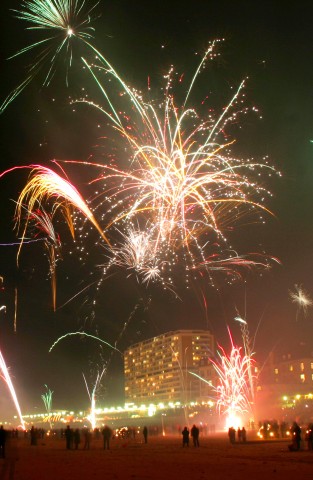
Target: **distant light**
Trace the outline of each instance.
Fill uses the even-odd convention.
[[[154,405],[149,405],[148,410],[148,416],[151,417],[154,415],[155,415],[156,411],[156,406]]]

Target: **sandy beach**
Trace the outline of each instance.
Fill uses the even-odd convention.
[[[304,442],[302,451],[296,452],[288,451],[289,440],[274,440],[265,442],[257,440],[249,440],[244,444],[230,444],[226,433],[200,438],[200,447],[196,448],[192,445],[183,449],[180,436],[151,437],[145,445],[140,438],[128,440],[112,440],[110,450],[104,450],[102,439],[93,439],[89,450],[66,450],[64,439],[41,439],[36,446],[31,446],[28,438],[9,439],[5,459],[0,459],[0,480],[61,480],[71,478],[79,479],[126,480],[156,480],[168,478],[202,480],[211,478],[241,480],[249,477],[254,480],[283,479],[290,479],[294,478],[313,479],[313,451],[308,451]]]

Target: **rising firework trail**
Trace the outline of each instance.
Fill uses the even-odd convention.
[[[240,316],[236,316],[235,319],[240,325],[241,332],[244,349],[245,356],[247,359],[251,359],[253,354],[252,349],[251,340],[249,332],[248,322]],[[250,396],[254,404],[255,390],[255,376],[252,371],[253,363],[249,362],[248,377],[250,389]]]
[[[102,371],[97,373],[96,379],[93,386],[91,392],[88,386],[88,384],[84,374],[83,375],[84,380],[89,398],[90,398],[90,413],[87,417],[91,424],[93,430],[95,429],[97,425],[96,416],[96,402],[97,392],[101,384],[101,382],[102,378],[106,371],[107,367],[103,367]]]
[[[7,367],[3,356],[1,352],[0,353],[0,367],[1,375],[0,373],[1,378],[5,381],[7,385],[14,403],[18,414],[19,415],[20,423],[24,431],[25,430],[26,430],[20,407],[14,387]]]

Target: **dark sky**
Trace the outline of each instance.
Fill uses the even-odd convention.
[[[278,344],[300,336],[312,337],[312,312],[305,317],[290,300],[288,291],[300,283],[313,297],[312,264],[312,244],[313,120],[313,55],[312,4],[308,1],[292,2],[288,8],[286,2],[203,1],[181,2],[159,0],[155,6],[150,2],[116,0],[110,3],[102,0],[96,10],[102,15],[95,21],[94,43],[128,84],[145,92],[149,76],[153,92],[158,90],[171,64],[178,72],[192,75],[200,57],[195,57],[195,52],[203,53],[211,39],[225,38],[216,68],[202,76],[194,90],[197,103],[207,94],[207,87],[215,92],[214,101],[218,103],[228,85],[236,85],[247,76],[246,98],[248,105],[256,105],[262,113],[262,119],[252,115],[242,121],[236,148],[243,156],[268,157],[283,177],[274,176],[268,187],[274,195],[266,203],[275,216],[266,218],[266,224],[242,227],[233,234],[241,254],[263,250],[282,261],[261,275],[253,271],[234,285],[219,280],[219,289],[211,287],[207,279],[192,283],[190,290],[179,289],[179,299],[155,286],[147,288],[120,272],[105,280],[98,292],[92,287],[53,313],[47,258],[42,244],[24,245],[17,268],[17,247],[9,244],[17,240],[13,230],[14,200],[25,183],[27,172],[20,170],[7,175],[1,179],[0,275],[4,278],[4,289],[1,293],[0,303],[7,306],[7,314],[1,313],[0,348],[10,368],[23,411],[44,410],[40,395],[45,392],[44,384],[54,391],[55,408],[85,408],[89,403],[82,372],[91,383],[99,365],[108,364],[104,382],[103,397],[109,404],[120,396],[122,361],[119,355],[91,340],[74,337],[64,340],[49,354],[48,349],[60,335],[81,329],[114,343],[122,350],[130,344],[172,329],[199,327],[211,329],[221,343],[227,344],[226,325],[230,325],[235,337],[240,341],[240,330],[233,320],[237,309],[248,319],[251,336],[257,331],[255,342],[256,359],[263,358]],[[93,98],[98,93],[93,82],[80,72],[79,52],[69,72],[69,85],[66,87],[66,65],[60,65],[49,88],[42,88],[42,77],[35,78],[0,116],[1,169],[33,163],[48,165],[51,159],[86,159],[91,154],[98,154],[99,117],[89,110],[81,110],[74,116],[68,101],[69,94],[75,98],[85,85]],[[18,8],[21,2],[4,0],[1,4],[1,100],[24,78],[31,57],[26,55],[10,60],[6,58],[35,40],[34,32],[25,31],[23,22],[15,18],[9,8]],[[68,238],[64,246],[63,260],[58,267],[57,303],[59,307],[96,278],[103,258],[102,252],[89,245],[89,261],[81,265],[69,254]],[[0,419],[11,402],[3,383],[0,387]],[[16,333],[14,329],[15,288],[18,292]],[[83,189],[84,179],[74,170],[73,178]],[[202,303],[205,295],[207,308]]]

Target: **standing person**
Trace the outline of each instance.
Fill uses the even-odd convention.
[[[0,430],[0,452],[1,458],[5,458],[5,446],[6,442],[7,432],[4,428],[3,425],[1,425]]]
[[[242,427],[241,435],[242,439],[242,442],[246,442],[246,431],[245,427]]]
[[[104,442],[104,449],[108,449],[110,448],[109,443],[110,445],[110,441],[112,434],[112,430],[106,425],[105,425],[102,431],[103,438]]]
[[[31,445],[37,445],[37,429],[34,428],[34,426],[32,426],[30,432],[31,441]]]
[[[242,431],[240,427],[238,427],[237,432],[237,436],[238,442],[241,442],[242,440]]]
[[[311,423],[310,423],[307,428],[306,433],[305,439],[307,440],[308,450],[313,450],[313,424]]]
[[[67,425],[67,427],[65,431],[66,447],[66,449],[71,449],[72,445],[72,431],[69,425]]]
[[[229,427],[228,432],[229,440],[231,444],[234,444],[236,439],[236,431],[233,427]]]
[[[80,432],[78,428],[77,428],[74,433],[74,441],[75,449],[78,449],[81,439],[80,441]]]
[[[146,426],[144,426],[143,431],[144,440],[145,444],[147,444],[148,434],[148,430]]]
[[[194,424],[190,432],[193,439],[193,443],[194,447],[199,447],[199,428]]]
[[[293,443],[292,443],[294,451],[295,450],[298,451],[300,450],[301,438],[301,429],[297,422],[293,422],[292,429],[291,428]]]
[[[91,434],[89,428],[85,428],[84,433],[84,440],[85,438],[84,446],[84,450],[89,449],[90,449],[90,442]]]
[[[182,432],[183,440],[183,447],[187,446],[188,448],[189,446],[189,431],[187,427],[188,426],[185,426]]]

